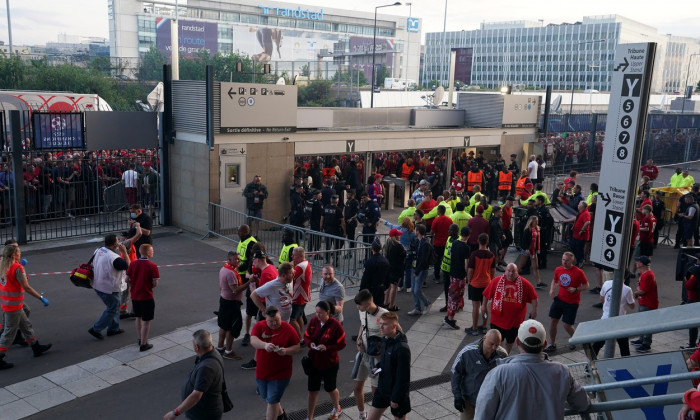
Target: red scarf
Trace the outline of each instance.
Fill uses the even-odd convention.
[[[496,311],[501,314],[503,310],[503,300],[505,296],[505,283],[507,280],[505,275],[501,275],[494,281],[498,281],[496,286],[493,300],[492,305],[492,311]],[[519,275],[515,282],[517,287],[517,291],[516,298],[518,303],[522,304],[523,300],[522,279]]]

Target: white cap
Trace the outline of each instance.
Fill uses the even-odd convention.
[[[546,341],[546,331],[543,325],[538,321],[532,319],[528,319],[521,324],[518,330],[518,340],[524,345],[528,347],[534,347],[543,346]]]

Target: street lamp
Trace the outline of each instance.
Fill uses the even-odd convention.
[[[683,98],[681,114],[682,115],[684,114],[685,108],[688,84],[690,73],[690,69],[693,57],[696,56],[700,56],[700,53],[695,53],[689,55],[689,61],[685,84],[683,87]],[[685,159],[686,163],[689,159],[691,142],[686,138],[686,142]],[[674,134],[674,140],[675,142],[678,132],[678,127],[679,121],[681,116],[676,116],[676,120]],[[693,86],[690,91],[691,97],[694,90]]]
[[[375,8],[374,21],[373,34],[372,57],[372,76],[371,99],[371,108],[373,108],[373,101],[376,79],[375,81],[376,65],[376,44],[377,22],[377,10],[380,8],[395,6],[400,6],[402,2],[396,2],[391,4],[376,6]]]
[[[575,44],[578,46],[577,51],[578,51],[577,56],[577,66],[578,68],[578,63],[580,60],[580,45],[597,43],[601,43],[607,41],[604,39],[600,40],[585,41]],[[572,83],[571,96],[570,107],[569,118],[571,118],[573,105],[574,93],[575,86],[573,76],[572,78]],[[579,70],[577,69],[576,73],[577,79],[579,74]]]

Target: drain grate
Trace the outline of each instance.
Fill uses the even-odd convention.
[[[415,391],[433,386],[442,384],[450,381],[450,374],[448,373],[438,375],[410,382],[410,391]],[[331,401],[325,401],[316,406],[315,413],[316,416],[330,414],[333,408]],[[294,412],[286,413],[289,420],[307,420],[307,409],[303,409]],[[355,397],[345,397],[340,400],[340,405],[342,409],[356,406]],[[365,393],[365,402],[371,402],[371,393]],[[365,404],[369,406],[369,403]]]

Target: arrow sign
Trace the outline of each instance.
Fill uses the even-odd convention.
[[[233,98],[234,90],[232,86],[228,91],[228,95],[231,100]]]
[[[242,147],[240,153],[243,154],[245,154],[245,149],[243,148]]]
[[[620,69],[623,73],[629,66],[629,63],[626,56],[625,58],[624,56],[624,61],[623,63],[619,63],[617,67],[613,70],[616,71],[620,71]]]
[[[602,193],[604,194],[600,194],[601,200],[605,202],[605,207],[609,207],[608,206],[612,200],[611,199],[608,193]]]

